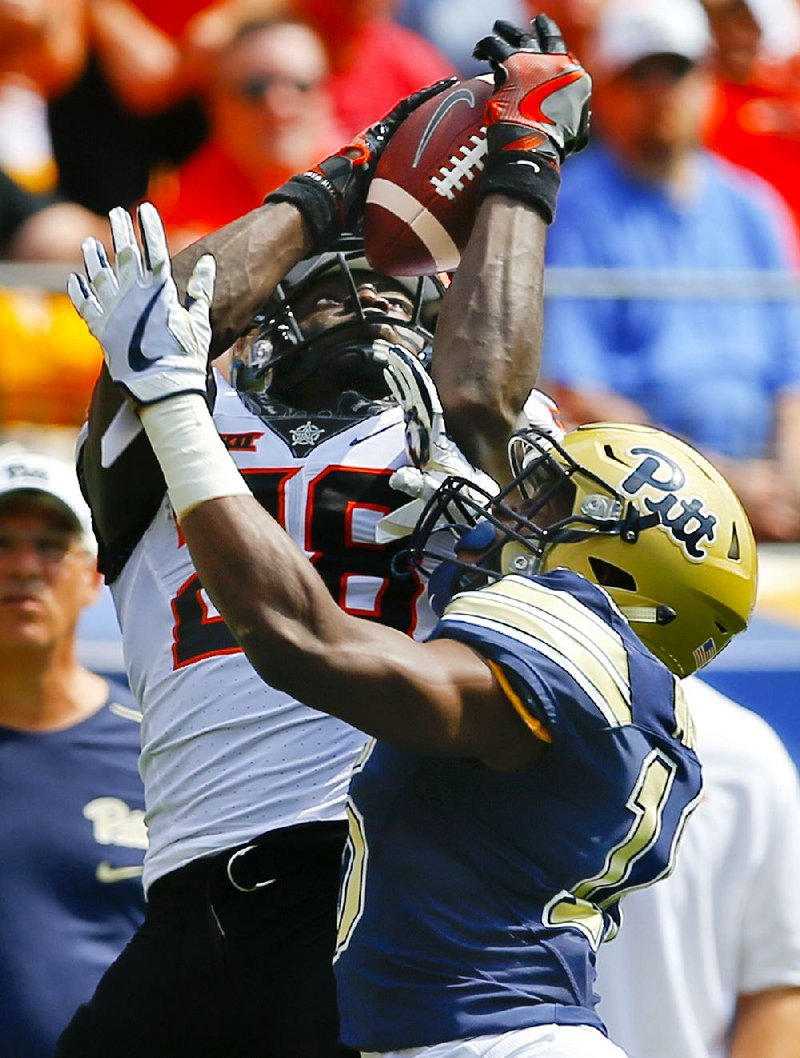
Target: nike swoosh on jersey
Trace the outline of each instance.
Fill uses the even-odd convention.
[[[141,876],[144,868],[140,865],[122,866],[114,867],[107,861],[102,861],[97,865],[96,872],[96,877],[99,882],[104,883],[113,883],[133,879]]]
[[[141,347],[142,338],[149,318],[162,291],[166,284],[165,280],[155,291],[136,323],[130,339],[128,353],[128,362],[132,370],[139,372],[148,368],[158,357],[151,359],[145,356]]]
[[[416,168],[437,127],[453,107],[461,102],[467,102],[471,108],[475,106],[475,96],[471,89],[461,88],[448,95],[440,103],[432,115],[418,145],[411,168]]]
[[[120,407],[101,437],[101,465],[103,469],[108,469],[116,461],[143,430],[142,422],[126,401]]]

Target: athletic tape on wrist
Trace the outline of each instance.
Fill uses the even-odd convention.
[[[251,494],[218,434],[203,396],[195,393],[182,395],[139,408],[140,418],[166,479],[172,505],[179,520],[195,507],[208,500],[226,496]]]
[[[295,206],[302,215],[310,231],[314,248],[318,249],[340,233],[341,223],[335,190],[331,184],[321,175],[310,172],[292,178],[280,188],[265,197],[265,202],[287,202]]]

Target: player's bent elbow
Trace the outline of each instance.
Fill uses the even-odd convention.
[[[254,607],[245,612],[238,612],[235,617],[227,616],[226,620],[234,637],[261,678],[272,687],[302,699],[314,685],[309,676],[317,671],[316,659],[323,652],[317,639],[302,622],[260,607]]]

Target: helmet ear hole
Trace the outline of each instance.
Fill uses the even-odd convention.
[[[617,457],[611,444],[606,443],[603,447],[604,452],[607,457],[620,465],[625,466],[625,464],[623,460]]]
[[[604,560],[597,557],[590,556],[588,561],[598,584],[604,587],[617,588],[633,592],[637,590],[636,582],[633,576],[627,571]]]
[[[732,527],[732,531],[731,542],[729,547],[727,556],[729,559],[739,561],[741,556],[739,538],[737,527],[735,522]]]

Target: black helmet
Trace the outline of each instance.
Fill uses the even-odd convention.
[[[262,392],[274,398],[291,400],[291,389],[321,366],[346,354],[358,353],[364,364],[373,358],[373,341],[388,324],[397,333],[409,332],[409,348],[427,364],[430,360],[434,328],[441,298],[450,279],[446,274],[434,277],[388,277],[412,297],[412,315],[407,323],[391,315],[372,312],[367,316],[356,294],[357,286],[353,273],[361,271],[377,274],[364,257],[363,242],[359,236],[342,235],[332,251],[312,255],[297,264],[279,284],[233,347],[231,377],[234,385],[241,393]],[[323,277],[338,273],[342,279],[342,296],[351,297],[355,310],[355,318],[310,335],[306,334],[295,310],[298,298]],[[359,386],[356,376],[353,389]]]

